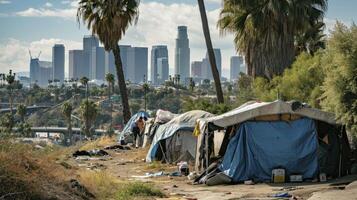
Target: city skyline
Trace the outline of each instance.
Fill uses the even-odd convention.
[[[47,1],[42,0],[34,1],[29,1],[11,0],[9,4],[2,4],[0,7],[0,25],[7,28],[0,29],[0,70],[2,73],[7,72],[11,67],[15,71],[27,71],[29,59],[28,52],[28,48],[36,54],[42,49],[41,59],[49,61],[52,55],[51,50],[52,46],[56,43],[61,43],[65,45],[67,49],[78,49],[82,46],[81,42],[82,36],[90,34],[83,25],[79,27],[75,19],[76,6],[74,1],[66,1],[68,3],[61,3],[65,1],[52,1],[52,7],[45,6]],[[184,25],[189,26],[188,33],[190,37],[191,60],[198,60],[204,57],[206,50],[196,1],[182,0],[175,1],[171,0],[147,0],[141,2],[139,22],[136,26],[130,27],[126,35],[120,43],[122,45],[129,44],[135,46],[141,46],[150,47],[157,44],[167,44],[169,51],[169,62],[170,72],[174,67],[174,49],[177,26]],[[206,1],[208,19],[214,48],[220,48],[222,53],[222,76],[229,77],[230,56],[236,55],[233,43],[233,36],[229,35],[220,37],[216,25],[220,7],[220,1],[216,0]],[[329,8],[326,17],[327,28],[332,28],[335,18],[349,24],[357,19],[356,15],[353,10],[357,5],[357,2],[329,0]],[[162,16],[166,17],[165,23],[157,20]],[[68,61],[64,64],[68,67]],[[66,74],[69,73],[66,66]],[[152,10],[157,10],[157,12],[152,12]],[[65,58],[68,59],[68,53]]]

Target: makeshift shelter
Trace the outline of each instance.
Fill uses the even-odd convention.
[[[121,132],[119,133],[117,138],[119,143],[134,143],[133,139],[133,135],[132,130],[131,130],[138,118],[139,119],[141,117],[148,119],[149,118],[149,114],[143,111],[140,111],[132,116]]]
[[[145,124],[144,137],[143,147],[145,147],[151,144],[152,141],[158,127],[166,123],[175,117],[179,115],[177,114],[171,113],[170,111],[166,111],[164,110],[158,109],[156,113],[156,117],[154,118],[149,119]]]
[[[199,120],[199,141],[197,145],[196,170],[200,171],[215,162],[216,167],[210,167],[197,181],[210,185],[224,183],[237,183],[249,180],[266,182],[271,180],[273,169],[284,169],[286,176],[300,174],[304,180],[317,178],[320,173],[324,173],[329,177],[335,177],[347,174],[349,169],[350,148],[344,127],[336,123],[334,114],[314,109],[298,102],[284,102],[279,100],[274,102],[249,102],[231,111],[215,117]],[[215,139],[215,134],[219,130],[224,131],[224,137],[219,140]],[[214,143],[220,143],[220,150],[214,150]]]
[[[165,124],[161,125],[157,129],[149,150],[147,154],[146,161],[151,162],[155,160],[162,160],[171,163],[181,161],[187,161],[194,160],[196,152],[196,148],[197,138],[193,135],[193,131],[195,126],[196,120],[202,118],[206,118],[214,116],[213,114],[204,111],[196,110],[184,113],[174,118]]]

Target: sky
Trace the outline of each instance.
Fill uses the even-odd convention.
[[[11,69],[17,72],[29,71],[29,48],[33,57],[37,57],[41,51],[40,59],[50,61],[52,56],[52,46],[56,43],[61,43],[65,45],[66,49],[66,67],[65,71],[68,72],[68,50],[75,49],[82,49],[82,36],[90,34],[84,25],[79,25],[76,19],[76,11],[78,0],[0,0],[0,73],[4,73]],[[205,43],[203,35],[199,12],[196,0],[141,0],[139,22],[134,26],[130,27],[120,44],[126,44],[134,46],[148,47],[150,55],[151,46],[160,44],[169,46],[169,57],[170,73],[173,72],[174,64],[174,56],[175,40],[177,36],[177,26],[182,25],[188,26],[188,35],[190,40],[191,56],[191,61],[201,60],[205,56],[206,52]],[[233,39],[233,35],[220,35],[216,25],[218,18],[222,0],[205,0],[211,35],[214,48],[220,48],[222,55],[223,76],[229,77],[229,61],[230,57],[237,54],[234,48]],[[327,28],[326,32],[333,27],[336,20],[342,21],[346,24],[350,24],[357,21],[357,0],[328,0],[328,10],[325,16],[325,21]],[[148,62],[150,66],[150,60]]]

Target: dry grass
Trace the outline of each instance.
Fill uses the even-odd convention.
[[[114,179],[112,175],[105,171],[97,171],[83,170],[78,173],[80,182],[90,191],[93,192],[98,199],[111,199],[117,191],[119,186],[118,187],[119,183],[116,179]]]
[[[124,182],[114,178],[115,177],[106,171],[102,171],[96,172],[94,171],[84,170],[79,172],[80,182],[84,185],[91,191],[93,192],[98,199],[103,199],[110,200],[114,199],[119,200],[144,199],[152,199],[155,197],[163,197],[165,196],[161,191],[146,183],[136,182]]]
[[[47,147],[41,150],[35,149],[33,145],[17,143],[9,140],[1,140],[0,145],[0,199],[5,196],[7,197],[3,199],[49,199],[58,196],[61,197],[56,199],[83,199],[69,190],[69,179],[74,176],[74,171],[67,169],[58,163],[60,160],[64,159],[66,150],[64,150],[54,147]]]
[[[103,136],[96,140],[87,142],[79,148],[81,149],[79,150],[90,150],[94,149],[103,148],[110,145],[116,144],[116,138],[115,136],[111,137],[107,136]]]

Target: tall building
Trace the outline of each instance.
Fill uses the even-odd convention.
[[[142,47],[129,47],[127,53],[127,62],[126,73],[125,78],[130,81],[135,83],[139,83],[144,81],[144,76],[147,77],[148,67],[148,48]]]
[[[191,64],[191,77],[201,78],[202,76],[202,63],[204,62],[200,61],[193,61]]]
[[[230,80],[233,81],[238,79],[239,77],[239,75],[241,71],[241,66],[243,63],[243,57],[241,56],[232,56],[230,59]]]
[[[53,80],[53,73],[52,62],[45,61],[41,61],[37,58],[32,58],[30,61],[30,83],[32,84],[36,84],[42,87],[44,87],[48,85],[48,81],[51,80]]]
[[[106,69],[105,64],[105,49],[102,47],[94,47],[92,48],[91,65],[91,78],[93,79],[105,81],[105,70]]]
[[[52,49],[52,70],[53,68],[52,76],[54,80],[59,80],[62,84],[64,80],[64,76],[65,58],[65,48],[63,44],[55,44]]]
[[[116,75],[115,60],[114,55],[112,51],[108,52],[106,50],[105,55],[105,74],[110,73]],[[129,45],[121,45],[119,46],[120,50],[121,60],[122,62],[124,74],[125,76],[127,69],[127,53],[129,48],[131,48],[131,46]]]
[[[211,65],[209,59],[208,53],[206,53],[206,57],[202,60],[202,73],[201,75],[203,79],[206,79],[213,80],[213,78],[212,74]],[[214,49],[214,53],[216,62],[217,69],[220,77],[221,77],[222,66],[221,62],[221,53],[220,49]]]
[[[87,76],[85,67],[84,65],[84,61],[83,50],[69,50],[69,78],[74,79],[79,79],[85,76]]]
[[[157,80],[159,84],[163,84],[167,79],[168,81],[169,75],[169,69],[168,58],[164,57],[161,57],[157,59],[157,67],[158,75]]]
[[[30,63],[30,83],[33,84],[37,82],[39,78],[39,59],[37,58],[31,58]]]
[[[185,26],[178,26],[178,36],[176,40],[175,57],[175,75],[180,75],[180,80],[186,80],[190,75],[190,54],[189,41],[187,33],[187,27]]]
[[[158,80],[159,78],[160,77],[158,76],[163,77],[163,74],[160,74],[158,68],[158,60],[161,58],[166,58],[168,62],[168,50],[166,45],[155,45],[157,46],[153,46],[151,52],[151,62],[150,75],[150,79],[152,83],[156,85],[161,84],[161,83],[166,80]]]
[[[99,46],[99,42],[98,38],[92,35],[88,35],[90,36],[84,36],[83,41],[83,64],[85,71],[85,76],[90,79],[93,79],[92,75],[95,74],[91,71],[92,67],[92,57],[94,56],[93,53],[92,49]]]

